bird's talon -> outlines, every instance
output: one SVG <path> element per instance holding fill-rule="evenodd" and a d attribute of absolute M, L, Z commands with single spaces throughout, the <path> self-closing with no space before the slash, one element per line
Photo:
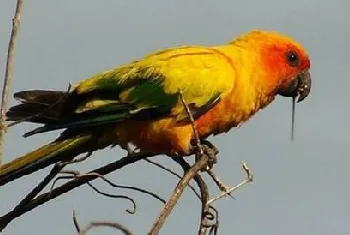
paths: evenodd
<path fill-rule="evenodd" d="M 218 162 L 217 161 L 216 155 L 217 155 L 219 151 L 218 150 L 213 144 L 206 140 L 201 140 L 202 144 L 199 147 L 199 150 L 198 147 L 198 146 L 194 147 L 196 155 L 196 161 L 198 161 L 200 157 L 204 155 L 204 154 L 208 156 L 209 159 L 207 165 L 202 171 L 206 171 L 213 168 L 213 165 Z"/>
<path fill-rule="evenodd" d="M 120 145 L 122 149 L 127 151 L 127 156 L 130 156 L 134 154 L 135 152 L 130 146 L 129 144 L 124 144 L 126 145 Z"/>
<path fill-rule="evenodd" d="M 219 152 L 218 148 L 209 141 L 205 139 L 203 139 L 202 141 L 201 139 L 201 143 L 204 145 L 205 145 L 213 151 L 216 156 Z"/>

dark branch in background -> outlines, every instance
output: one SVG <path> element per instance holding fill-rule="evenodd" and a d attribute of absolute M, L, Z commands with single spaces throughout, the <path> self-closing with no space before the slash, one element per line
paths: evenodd
<path fill-rule="evenodd" d="M 127 196 L 123 195 L 119 195 L 111 194 L 103 192 L 99 189 L 93 185 L 89 182 L 85 183 L 94 191 L 98 194 L 102 195 L 106 197 L 118 199 L 123 199 L 127 200 L 131 203 L 133 207 L 132 210 L 126 209 L 126 213 L 127 212 L 130 214 L 134 214 L 136 211 L 136 205 L 135 200 Z M 64 171 L 64 173 L 68 173 L 73 175 L 67 176 L 63 176 L 56 178 L 51 187 L 51 192 L 54 188 L 54 186 L 59 180 L 68 179 L 72 179 L 80 177 L 85 177 L 90 175 L 90 173 L 85 174 L 81 175 L 77 172 L 71 171 Z"/>
<path fill-rule="evenodd" d="M 111 222 L 107 221 L 103 222 L 95 221 L 96 222 L 92 222 L 84 228 L 77 234 L 80 235 L 84 235 L 90 230 L 93 228 L 98 227 L 108 227 L 120 230 L 122 232 L 126 235 L 133 235 L 133 233 L 122 225 L 122 224 L 115 222 Z"/>
<path fill-rule="evenodd" d="M 78 235 L 84 235 L 91 229 L 95 227 L 110 227 L 118 230 L 122 232 L 126 235 L 133 235 L 133 233 L 129 230 L 119 223 L 115 222 L 106 222 L 104 221 L 92 222 L 84 228 L 82 230 L 78 222 L 75 211 L 73 211 L 73 221 L 76 229 L 78 233 Z"/>
<path fill-rule="evenodd" d="M 63 164 L 55 164 L 54 168 L 50 171 L 50 172 L 28 195 L 11 211 L 4 215 L 4 216 L 0 217 L 0 233 L 7 225 L 7 224 L 17 217 L 21 215 L 19 212 L 23 211 L 23 210 L 50 182 L 60 171 L 64 166 Z"/>
<path fill-rule="evenodd" d="M 146 158 L 154 156 L 154 153 L 136 153 L 125 157 L 115 162 L 111 163 L 99 168 L 92 171 L 89 173 L 95 173 L 99 174 L 94 174 L 84 177 L 79 177 L 64 184 L 47 193 L 44 193 L 38 196 L 27 204 L 20 208 L 12 211 L 5 215 L 0 218 L 0 232 L 11 222 L 16 218 L 53 199 L 78 187 L 99 177 L 98 175 L 104 175 L 108 174 L 127 165 L 131 164 Z"/>
<path fill-rule="evenodd" d="M 138 187 L 132 186 L 119 185 L 114 183 L 105 177 L 105 176 L 97 174 L 98 173 L 93 172 L 85 174 L 80 174 L 79 172 L 75 171 L 61 171 L 60 173 L 66 174 L 70 174 L 70 176 L 61 176 L 56 178 L 53 183 L 51 187 L 51 191 L 53 190 L 55 185 L 59 180 L 66 179 L 72 179 L 80 177 L 87 177 L 91 175 L 95 175 L 101 179 L 105 182 L 110 186 L 114 188 L 118 188 L 132 190 L 148 195 L 160 201 L 165 204 L 166 202 L 165 200 L 155 193 L 149 191 Z M 91 182 L 87 182 L 87 185 L 93 189 L 96 192 L 102 195 L 113 198 L 122 198 L 126 199 L 131 200 L 134 205 L 134 209 L 136 207 L 135 204 L 134 200 L 124 195 L 116 195 L 103 192 L 93 185 L 92 184 Z M 135 212 L 131 212 L 128 210 L 126 211 L 133 214 Z"/>
<path fill-rule="evenodd" d="M 79 223 L 77 219 L 76 212 L 77 211 L 73 210 L 73 222 L 75 227 L 78 233 L 79 231 L 80 233 L 81 229 Z"/>
<path fill-rule="evenodd" d="M 2 165 L 2 159 L 3 151 L 4 137 L 7 127 L 6 120 L 6 116 L 8 100 L 8 95 L 10 87 L 11 80 L 12 78 L 14 58 L 15 47 L 15 43 L 20 25 L 20 19 L 23 2 L 23 0 L 17 0 L 17 4 L 15 13 L 14 17 L 12 21 L 12 30 L 8 47 L 8 53 L 7 58 L 6 69 L 3 84 L 2 99 L 1 110 L 0 143 L 0 168 Z"/>

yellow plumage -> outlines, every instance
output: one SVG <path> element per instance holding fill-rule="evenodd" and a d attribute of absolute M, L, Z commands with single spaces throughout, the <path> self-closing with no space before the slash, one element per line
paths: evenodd
<path fill-rule="evenodd" d="M 109 145 L 117 144 L 124 146 L 130 143 L 145 151 L 149 151 L 171 155 L 175 154 L 187 154 L 192 151 L 191 141 L 194 137 L 190 121 L 180 98 L 180 89 L 195 119 L 195 125 L 202 140 L 210 135 L 225 132 L 247 120 L 259 110 L 271 103 L 277 94 L 290 97 L 300 95 L 304 99 L 310 92 L 310 76 L 308 72 L 310 61 L 302 46 L 286 36 L 271 31 L 252 31 L 226 44 L 215 46 L 202 46 L 194 45 L 170 48 L 152 53 L 143 58 L 96 75 L 73 86 L 69 93 L 46 91 L 27 91 L 17 93 L 17 97 L 21 99 L 23 103 L 10 109 L 8 114 L 9 120 L 15 121 L 24 118 L 30 122 L 41 123 L 45 125 L 27 134 L 28 135 L 59 129 L 67 129 L 53 145 L 44 151 L 37 150 L 16 161 L 3 166 L 0 175 L 0 184 L 8 182 L 3 178 L 19 171 L 29 165 L 35 165 L 38 159 L 48 159 L 69 154 L 71 158 L 80 153 L 103 148 Z M 79 139 L 82 134 L 90 137 L 66 149 L 62 143 L 68 139 Z M 52 107 L 47 114 L 37 115 L 46 107 Z M 61 98 L 63 100 L 53 107 L 54 102 Z"/>

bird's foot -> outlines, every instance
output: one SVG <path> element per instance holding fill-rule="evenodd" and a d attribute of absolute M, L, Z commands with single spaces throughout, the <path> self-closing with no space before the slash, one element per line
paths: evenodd
<path fill-rule="evenodd" d="M 124 145 L 120 145 L 120 146 L 122 149 L 127 151 L 127 156 L 130 156 L 134 154 L 136 149 L 134 151 L 129 144 L 122 144 Z"/>
<path fill-rule="evenodd" d="M 196 156 L 196 161 L 198 161 L 201 156 L 204 155 L 208 156 L 209 160 L 207 166 L 201 171 L 207 171 L 210 169 L 212 169 L 214 164 L 217 163 L 217 155 L 219 152 L 219 151 L 210 141 L 203 139 L 205 140 L 201 140 L 201 143 L 198 147 L 197 145 L 193 148 L 195 148 L 194 152 Z M 199 150 L 198 148 L 199 146 Z"/>
<path fill-rule="evenodd" d="M 206 167 L 200 171 L 207 171 L 210 169 L 212 169 L 214 164 L 217 163 L 217 155 L 219 151 L 210 141 L 203 139 L 200 144 L 194 143 L 196 142 L 191 142 L 191 144 L 189 150 L 185 152 L 179 152 L 175 151 L 168 154 L 167 155 L 171 157 L 184 157 L 189 156 L 194 154 L 195 156 L 195 160 L 196 162 L 204 155 L 208 156 L 209 159 Z"/>

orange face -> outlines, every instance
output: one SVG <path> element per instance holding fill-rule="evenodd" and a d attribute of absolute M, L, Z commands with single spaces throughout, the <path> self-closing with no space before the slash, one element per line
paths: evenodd
<path fill-rule="evenodd" d="M 261 43 L 261 58 L 266 70 L 270 74 L 274 75 L 270 77 L 272 84 L 278 84 L 277 94 L 287 97 L 299 97 L 298 102 L 302 101 L 304 99 L 309 95 L 311 87 L 311 77 L 309 72 L 310 66 L 310 59 L 301 45 L 289 38 L 273 32 L 264 32 L 259 34 L 258 38 Z"/>

